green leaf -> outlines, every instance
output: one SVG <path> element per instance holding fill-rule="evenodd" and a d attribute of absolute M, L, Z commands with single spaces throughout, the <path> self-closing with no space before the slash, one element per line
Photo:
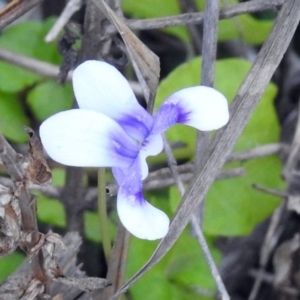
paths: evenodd
<path fill-rule="evenodd" d="M 167 253 L 165 257 L 130 288 L 130 293 L 134 299 L 141 299 L 145 300 L 160 299 L 196 300 L 213 299 L 208 297 L 200 296 L 196 291 L 197 288 L 206 289 L 213 293 L 215 290 L 215 286 L 199 245 L 195 238 L 191 237 L 187 228 L 180 237 L 172 249 Z M 142 266 L 147 259 L 151 256 L 158 242 L 142 240 L 132 237 L 130 243 L 128 258 L 127 273 L 131 275 Z M 219 260 L 220 256 L 216 250 L 211 249 L 215 257 Z"/>
<path fill-rule="evenodd" d="M 2 258 L 1 257 L 0 264 L 0 282 L 3 282 L 5 278 L 12 274 L 23 261 L 25 258 L 26 257 L 22 254 L 18 252 L 15 252 L 10 255 Z"/>
<path fill-rule="evenodd" d="M 102 238 L 101 237 L 100 223 L 99 214 L 96 212 L 90 212 L 88 211 L 84 213 L 84 217 L 85 235 L 88 239 L 96 243 L 101 242 Z M 116 223 L 117 225 L 117 221 L 113 221 L 117 219 L 116 213 L 112 213 L 112 217 L 111 215 L 109 219 L 108 217 L 108 223 L 109 235 L 112 239 L 115 237 L 117 228 Z"/>
<path fill-rule="evenodd" d="M 273 25 L 273 20 L 262 20 L 256 19 L 249 14 L 245 14 L 229 19 L 220 21 L 218 29 L 218 40 L 221 41 L 240 39 L 246 43 L 258 45 L 263 43 L 270 31 Z M 125 12 L 135 18 L 154 18 L 171 16 L 180 14 L 181 12 L 178 1 L 174 0 L 152 0 L 150 5 L 148 0 L 142 0 L 138 1 L 130 0 L 122 0 L 122 7 Z M 190 42 L 190 34 L 186 27 L 182 26 L 178 26 L 176 27 L 170 27 L 163 30 L 165 32 L 175 36 L 185 42 Z M 199 11 L 203 11 L 205 7 L 205 0 L 198 0 L 196 1 Z M 236 0 L 230 0 L 231 5 L 240 3 Z M 229 6 L 226 2 L 224 5 Z"/>
<path fill-rule="evenodd" d="M 248 14 L 242 14 L 244 15 L 237 16 L 233 18 L 224 20 L 220 20 L 218 28 L 218 41 L 225 41 L 238 39 L 243 41 L 244 43 L 252 45 L 259 45 L 264 42 L 273 26 L 273 20 L 260 20 L 255 18 Z M 238 1 L 233 1 L 236 3 Z"/>
<path fill-rule="evenodd" d="M 273 101 L 277 92 L 276 86 L 270 83 L 249 122 L 245 128 L 235 147 L 236 151 L 246 150 L 254 147 L 258 145 L 275 142 L 279 140 L 280 131 L 280 127 Z"/>
<path fill-rule="evenodd" d="M 190 228 L 188 227 L 183 234 L 176 243 L 174 253 L 172 253 L 170 258 L 168 262 L 167 275 L 171 280 L 186 286 L 201 287 L 212 291 L 213 292 L 215 288 L 215 284 L 206 261 L 204 257 L 200 246 L 196 238 L 190 237 Z M 213 239 L 206 237 L 206 240 L 216 263 L 220 262 L 221 258 L 221 254 L 217 249 L 213 247 Z M 184 264 L 181 262 L 183 261 L 177 258 L 180 257 L 180 253 L 184 253 Z"/>
<path fill-rule="evenodd" d="M 55 168 L 51 170 L 52 174 L 52 185 L 54 186 L 63 187 L 65 183 L 66 174 L 66 170 L 64 169 L 59 168 Z"/>
<path fill-rule="evenodd" d="M 134 299 L 142 299 L 146 300 L 155 299 L 184 299 L 188 300 L 199 299 L 212 299 L 200 296 L 195 290 L 201 287 L 213 292 L 215 291 L 215 286 L 199 245 L 195 238 L 191 237 L 188 229 L 186 229 L 174 246 L 166 255 L 159 264 L 153 267 L 150 271 L 131 287 L 130 292 Z M 139 269 L 152 254 L 159 241 L 153 241 L 141 240 L 132 236 L 130 242 L 127 271 L 128 276 L 134 274 L 135 271 Z M 156 207 L 162 210 L 170 216 L 172 212 L 168 199 L 170 198 L 169 189 L 163 189 L 163 190 L 147 192 L 145 194 L 146 199 Z M 220 257 L 219 252 L 212 248 L 214 256 L 218 261 Z M 184 256 L 184 264 L 181 262 Z"/>
<path fill-rule="evenodd" d="M 44 22 L 32 21 L 23 22 L 8 28 L 0 34 L 0 47 L 13 52 L 56 64 L 60 63 L 61 59 L 56 48 L 55 42 L 48 44 L 44 42 L 44 37 L 46 33 L 50 28 L 54 22 L 54 19 L 50 19 Z M 0 62 L 0 90 L 7 92 L 17 92 L 27 87 L 32 85 L 41 78 L 37 75 L 30 71 L 25 70 L 21 68 L 5 62 Z"/>
<path fill-rule="evenodd" d="M 55 20 L 56 19 L 52 18 L 42 22 L 38 21 L 26 21 L 9 27 L 1 33 L 0 40 L 0 47 L 17 53 L 36 58 L 41 60 L 59 64 L 61 61 L 60 55 L 58 53 L 55 43 L 46 43 L 44 40 L 46 34 L 54 24 Z"/>
<path fill-rule="evenodd" d="M 60 228 L 65 228 L 67 224 L 66 223 L 66 216 L 63 204 L 59 200 L 46 197 L 40 193 L 37 193 L 37 216 L 38 220 L 44 223 L 59 227 Z M 66 173 L 64 169 L 54 168 L 56 169 L 52 169 L 52 186 L 63 187 L 65 183 L 65 177 Z"/>
<path fill-rule="evenodd" d="M 245 235 L 250 233 L 254 227 L 270 215 L 280 202 L 279 198 L 255 190 L 251 187 L 255 183 L 277 189 L 285 187 L 280 176 L 282 168 L 281 162 L 277 156 L 270 156 L 272 157 L 261 158 L 238 164 L 238 163 L 231 164 L 232 167 L 244 167 L 247 172 L 246 176 L 239 178 L 234 178 L 215 182 L 207 196 L 204 221 L 204 229 L 206 233 L 217 235 Z M 273 103 L 276 92 L 274 85 L 269 86 L 249 121 L 236 145 L 234 150 L 245 150 L 253 148 L 257 146 L 278 141 L 280 130 L 279 124 Z"/>
<path fill-rule="evenodd" d="M 24 125 L 29 125 L 29 119 L 25 116 L 23 106 L 22 108 L 21 101 L 14 95 L 0 92 L 0 130 L 4 136 L 11 140 L 15 142 L 23 143 L 27 141 L 28 137 L 23 128 Z"/>
<path fill-rule="evenodd" d="M 177 0 L 152 0 L 151 4 L 146 0 L 141 0 L 137 1 L 133 0 L 122 0 L 122 8 L 124 12 L 130 15 L 135 18 L 153 18 L 164 17 L 174 15 L 180 14 L 180 9 L 179 4 Z M 188 30 L 183 26 L 175 26 L 177 27 L 172 27 L 164 29 L 164 31 L 179 38 L 187 43 L 190 40 Z"/>
<path fill-rule="evenodd" d="M 273 156 L 265 158 L 252 160 L 246 163 L 240 164 L 239 166 L 246 168 L 247 175 L 243 177 L 216 181 L 208 192 L 205 204 L 205 211 L 203 229 L 207 234 L 216 235 L 231 236 L 246 235 L 250 233 L 254 228 L 258 224 L 270 215 L 280 202 L 279 198 L 263 193 L 252 188 L 252 184 L 257 183 L 264 186 L 277 189 L 283 188 L 283 184 L 280 178 L 280 172 L 282 167 L 281 163 L 277 157 Z"/>
<path fill-rule="evenodd" d="M 66 217 L 64 208 L 61 202 L 58 200 L 51 199 L 44 197 L 40 196 L 42 197 L 38 197 L 37 204 L 38 209 L 37 210 L 37 216 L 38 220 L 44 223 L 53 225 L 54 226 L 61 228 L 65 228 L 67 224 L 66 223 Z"/>
<path fill-rule="evenodd" d="M 6 92 L 11 93 L 15 93 L 25 88 L 25 87 L 33 85 L 39 78 L 39 76 L 31 72 L 4 62 L 0 62 L 0 90 Z"/>
<path fill-rule="evenodd" d="M 37 119 L 41 121 L 58 112 L 72 108 L 73 97 L 71 85 L 62 86 L 52 80 L 43 82 L 37 85 L 28 93 L 27 100 L 29 106 Z"/>

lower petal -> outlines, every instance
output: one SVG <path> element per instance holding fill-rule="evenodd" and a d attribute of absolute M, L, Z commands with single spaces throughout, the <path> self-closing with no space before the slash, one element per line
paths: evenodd
<path fill-rule="evenodd" d="M 228 122 L 229 116 L 227 100 L 220 92 L 212 88 L 204 86 L 197 86 L 195 87 L 185 88 L 171 95 L 164 103 L 159 110 L 155 118 L 154 126 L 152 130 L 152 134 L 157 133 L 162 133 L 174 124 L 176 123 L 180 123 L 191 126 L 203 131 L 208 131 L 220 128 Z"/>
<path fill-rule="evenodd" d="M 113 175 L 117 182 L 120 187 L 125 177 L 127 172 L 128 172 L 128 169 L 123 168 L 113 167 L 112 170 Z"/>
<path fill-rule="evenodd" d="M 141 239 L 154 240 L 162 238 L 167 234 L 169 227 L 169 220 L 166 214 L 153 206 L 144 199 L 141 193 L 133 195 L 129 195 L 125 193 L 121 188 L 118 194 L 117 205 L 118 214 L 122 223 L 127 230 L 132 234 L 137 237 Z"/>
<path fill-rule="evenodd" d="M 159 239 L 163 237 L 167 234 L 169 226 L 169 220 L 166 214 L 150 204 L 143 198 L 142 191 L 141 168 L 140 159 L 136 159 L 132 166 L 129 169 L 125 175 L 122 171 L 123 170 L 117 169 L 116 179 L 118 180 L 123 179 L 119 189 L 117 200 L 117 208 L 120 219 L 126 229 L 138 238 L 152 240 Z"/>
<path fill-rule="evenodd" d="M 52 159 L 66 165 L 84 167 L 108 167 L 112 166 L 119 167 L 129 167 L 134 161 L 138 155 L 139 149 L 137 145 L 115 121 L 104 115 L 93 111 L 80 109 L 65 111 L 54 115 L 43 122 L 40 128 L 40 134 L 43 146 Z"/>

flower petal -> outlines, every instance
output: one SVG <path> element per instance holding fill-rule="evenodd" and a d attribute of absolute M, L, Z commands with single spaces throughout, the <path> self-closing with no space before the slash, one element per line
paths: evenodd
<path fill-rule="evenodd" d="M 168 231 L 169 225 L 169 220 L 166 214 L 150 204 L 143 198 L 142 191 L 140 160 L 136 159 L 132 166 L 130 167 L 130 171 L 126 174 L 118 192 L 117 205 L 118 214 L 122 223 L 128 231 L 139 238 L 143 239 L 154 240 L 164 237 Z"/>
<path fill-rule="evenodd" d="M 215 130 L 223 126 L 228 122 L 229 118 L 228 106 L 226 98 L 219 92 L 212 88 L 203 86 L 197 86 L 183 89 L 175 93 L 168 98 L 161 107 L 155 119 L 155 123 L 152 130 L 152 133 L 162 133 L 174 124 L 179 123 L 189 125 L 203 131 Z"/>
<path fill-rule="evenodd" d="M 154 134 L 156 135 L 151 135 L 142 143 L 142 147 L 140 151 L 139 156 L 141 164 L 142 179 L 146 178 L 148 174 L 148 165 L 145 159 L 149 156 L 154 156 L 160 153 L 163 149 L 163 142 L 162 138 L 160 134 Z"/>
<path fill-rule="evenodd" d="M 153 240 L 163 238 L 167 234 L 169 226 L 169 220 L 166 214 L 156 208 L 150 204 L 143 198 L 142 193 L 131 195 L 126 194 L 123 190 L 120 190 L 118 194 L 117 203 L 117 208 L 120 219 L 125 228 L 132 234 L 139 238 L 144 239 Z"/>
<path fill-rule="evenodd" d="M 82 109 L 75 109 L 56 114 L 43 122 L 40 128 L 40 134 L 42 143 L 50 157 L 63 164 L 72 166 L 93 167 L 109 166 L 128 167 L 134 162 L 139 152 L 139 148 L 137 145 L 115 121 L 106 116 L 96 112 Z"/>
<path fill-rule="evenodd" d="M 83 63 L 76 68 L 73 73 L 73 86 L 75 95 L 80 108 L 94 110 L 104 114 L 112 118 L 116 121 L 126 130 L 127 134 L 141 142 L 149 133 L 153 124 L 153 118 L 137 101 L 133 92 L 129 84 L 123 75 L 114 67 L 108 63 L 92 60 Z"/>
<path fill-rule="evenodd" d="M 125 168 L 113 167 L 112 170 L 113 175 L 117 182 L 120 187 L 125 177 L 127 172 L 128 172 L 128 167 L 126 170 Z"/>
<path fill-rule="evenodd" d="M 152 156 L 156 155 L 162 151 L 163 147 L 163 142 L 162 138 L 160 134 L 156 134 L 158 135 L 152 135 L 147 138 L 142 144 L 142 147 L 139 153 L 139 157 L 141 173 L 141 180 L 145 179 L 148 175 L 149 171 L 148 165 L 146 161 L 147 156 Z M 128 172 L 131 171 L 131 166 L 129 169 L 121 168 L 112 168 L 112 171 L 115 178 L 118 183 L 120 187 L 122 183 Z"/>

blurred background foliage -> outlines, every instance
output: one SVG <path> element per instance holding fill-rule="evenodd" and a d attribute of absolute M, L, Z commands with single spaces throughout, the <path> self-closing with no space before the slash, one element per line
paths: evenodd
<path fill-rule="evenodd" d="M 218 41 L 226 41 L 241 38 L 248 44 L 257 45 L 262 44 L 272 27 L 273 21 L 266 19 L 257 19 L 247 13 L 234 18 L 226 20 L 221 20 L 219 23 L 218 34 Z M 181 13 L 179 1 L 173 0 L 168 1 L 152 0 L 150 6 L 148 0 L 141 0 L 137 2 L 134 0 L 123 0 L 122 5 L 123 11 L 133 17 L 138 18 L 157 18 L 167 16 L 177 15 Z M 164 29 L 165 32 L 173 35 L 187 43 L 191 40 L 187 27 L 179 26 L 170 28 Z M 229 0 L 227 1 L 221 1 L 220 5 L 223 6 L 232 5 L 240 2 L 236 0 Z M 204 10 L 205 2 L 204 0 L 196 0 L 197 6 L 200 12 Z"/>
<path fill-rule="evenodd" d="M 279 203 L 278 199 L 252 189 L 252 184 L 256 183 L 275 188 L 283 188 L 283 183 L 280 178 L 281 164 L 276 156 L 230 164 L 225 168 L 241 166 L 247 170 L 247 174 L 242 177 L 216 181 L 207 196 L 204 219 L 204 230 L 217 263 L 221 259 L 219 251 L 213 246 L 215 238 L 221 236 L 239 236 L 249 234 L 256 225 L 269 216 Z M 16 144 L 23 144 L 28 141 L 22 125 L 28 125 L 38 130 L 40 122 L 57 112 L 71 108 L 73 101 L 72 87 L 69 83 L 61 87 L 56 81 L 1 61 L 0 66 L 0 130 L 9 141 Z M 132 299 L 213 299 L 215 286 L 198 244 L 187 228 L 172 249 L 161 262 L 131 288 Z M 24 55 L 57 65 L 61 64 L 61 58 L 57 50 L 56 43 L 44 43 L 44 37 L 54 22 L 54 18 L 43 21 L 27 21 L 11 26 L 0 34 L 0 47 Z M 253 147 L 278 141 L 280 129 L 273 103 L 277 90 L 276 86 L 270 83 L 262 99 L 236 146 L 235 150 L 245 150 Z M 259 18 L 246 14 L 235 18 L 221 21 L 219 28 L 219 41 L 242 39 L 245 44 L 256 46 L 262 44 L 271 28 L 273 23 L 272 19 Z M 183 63 L 176 68 L 160 83 L 156 98 L 157 108 L 172 93 L 182 88 L 199 84 L 200 80 L 201 58 L 197 57 Z M 251 62 L 244 59 L 234 58 L 219 59 L 216 64 L 215 87 L 223 93 L 231 101 L 251 66 Z M 151 18 L 175 15 L 181 13 L 177 0 L 152 0 L 150 6 L 148 0 L 122 0 L 123 8 L 127 15 L 136 18 Z M 58 199 L 50 199 L 38 193 L 37 198 L 38 209 L 37 214 L 39 222 L 62 231 L 66 226 L 66 216 L 62 205 Z M 196 140 L 196 131 L 191 128 L 178 125 L 168 131 L 167 135 L 171 142 L 183 142 L 185 147 L 175 150 L 175 157 L 181 161 L 193 160 Z M 127 270 L 127 276 L 132 275 L 149 257 L 158 243 L 140 240 L 131 237 Z M 147 198 L 156 206 L 164 210 L 172 217 L 181 199 L 175 186 L 171 188 L 147 193 Z M 93 211 L 86 211 L 85 216 L 85 230 L 86 238 L 95 243 L 101 243 L 98 215 Z M 16 268 L 22 260 L 23 254 L 15 253 L 10 256 L 0 260 L 0 280 L 2 280 Z M 183 27 L 174 27 L 162 30 L 163 34 L 171 35 L 185 43 L 190 43 L 189 31 Z M 53 172 L 53 185 L 63 186 L 65 174 L 63 168 L 55 168 Z M 111 236 L 115 236 L 118 216 L 112 212 L 109 227 Z M 161 154 L 149 160 L 152 165 L 165 163 L 165 156 Z M 203 11 L 204 1 L 197 0 L 198 9 Z M 232 5 L 239 1 L 228 0 Z"/>

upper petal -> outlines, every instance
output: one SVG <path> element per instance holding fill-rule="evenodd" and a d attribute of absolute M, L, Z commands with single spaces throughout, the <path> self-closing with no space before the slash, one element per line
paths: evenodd
<path fill-rule="evenodd" d="M 167 234 L 169 226 L 169 220 L 166 214 L 153 206 L 145 200 L 142 194 L 142 186 L 141 175 L 140 160 L 137 158 L 126 175 L 119 189 L 117 201 L 117 206 L 118 214 L 122 223 L 126 229 L 138 238 L 152 240 L 158 239 L 163 237 Z"/>
<path fill-rule="evenodd" d="M 129 84 L 125 78 L 116 68 L 109 64 L 101 61 L 90 60 L 83 63 L 76 68 L 73 73 L 73 85 L 74 91 L 79 107 L 81 108 L 94 110 L 104 114 L 116 120 L 126 131 L 132 137 L 141 141 L 149 134 L 153 124 L 153 118 L 138 102 Z"/>
<path fill-rule="evenodd" d="M 138 155 L 139 149 L 137 145 L 115 121 L 104 115 L 93 111 L 79 109 L 75 109 L 56 114 L 43 122 L 40 128 L 40 134 L 42 143 L 50 157 L 63 164 L 73 166 L 94 167 L 111 166 L 126 167 L 130 166 Z"/>
<path fill-rule="evenodd" d="M 192 87 L 180 90 L 172 95 L 163 103 L 156 116 L 153 128 L 152 133 L 160 133 L 164 131 L 174 124 L 176 123 L 180 123 L 192 126 L 203 131 L 215 130 L 225 125 L 229 119 L 229 114 L 227 100 L 220 92 L 212 88 L 204 86 L 198 86 L 196 87 Z"/>

